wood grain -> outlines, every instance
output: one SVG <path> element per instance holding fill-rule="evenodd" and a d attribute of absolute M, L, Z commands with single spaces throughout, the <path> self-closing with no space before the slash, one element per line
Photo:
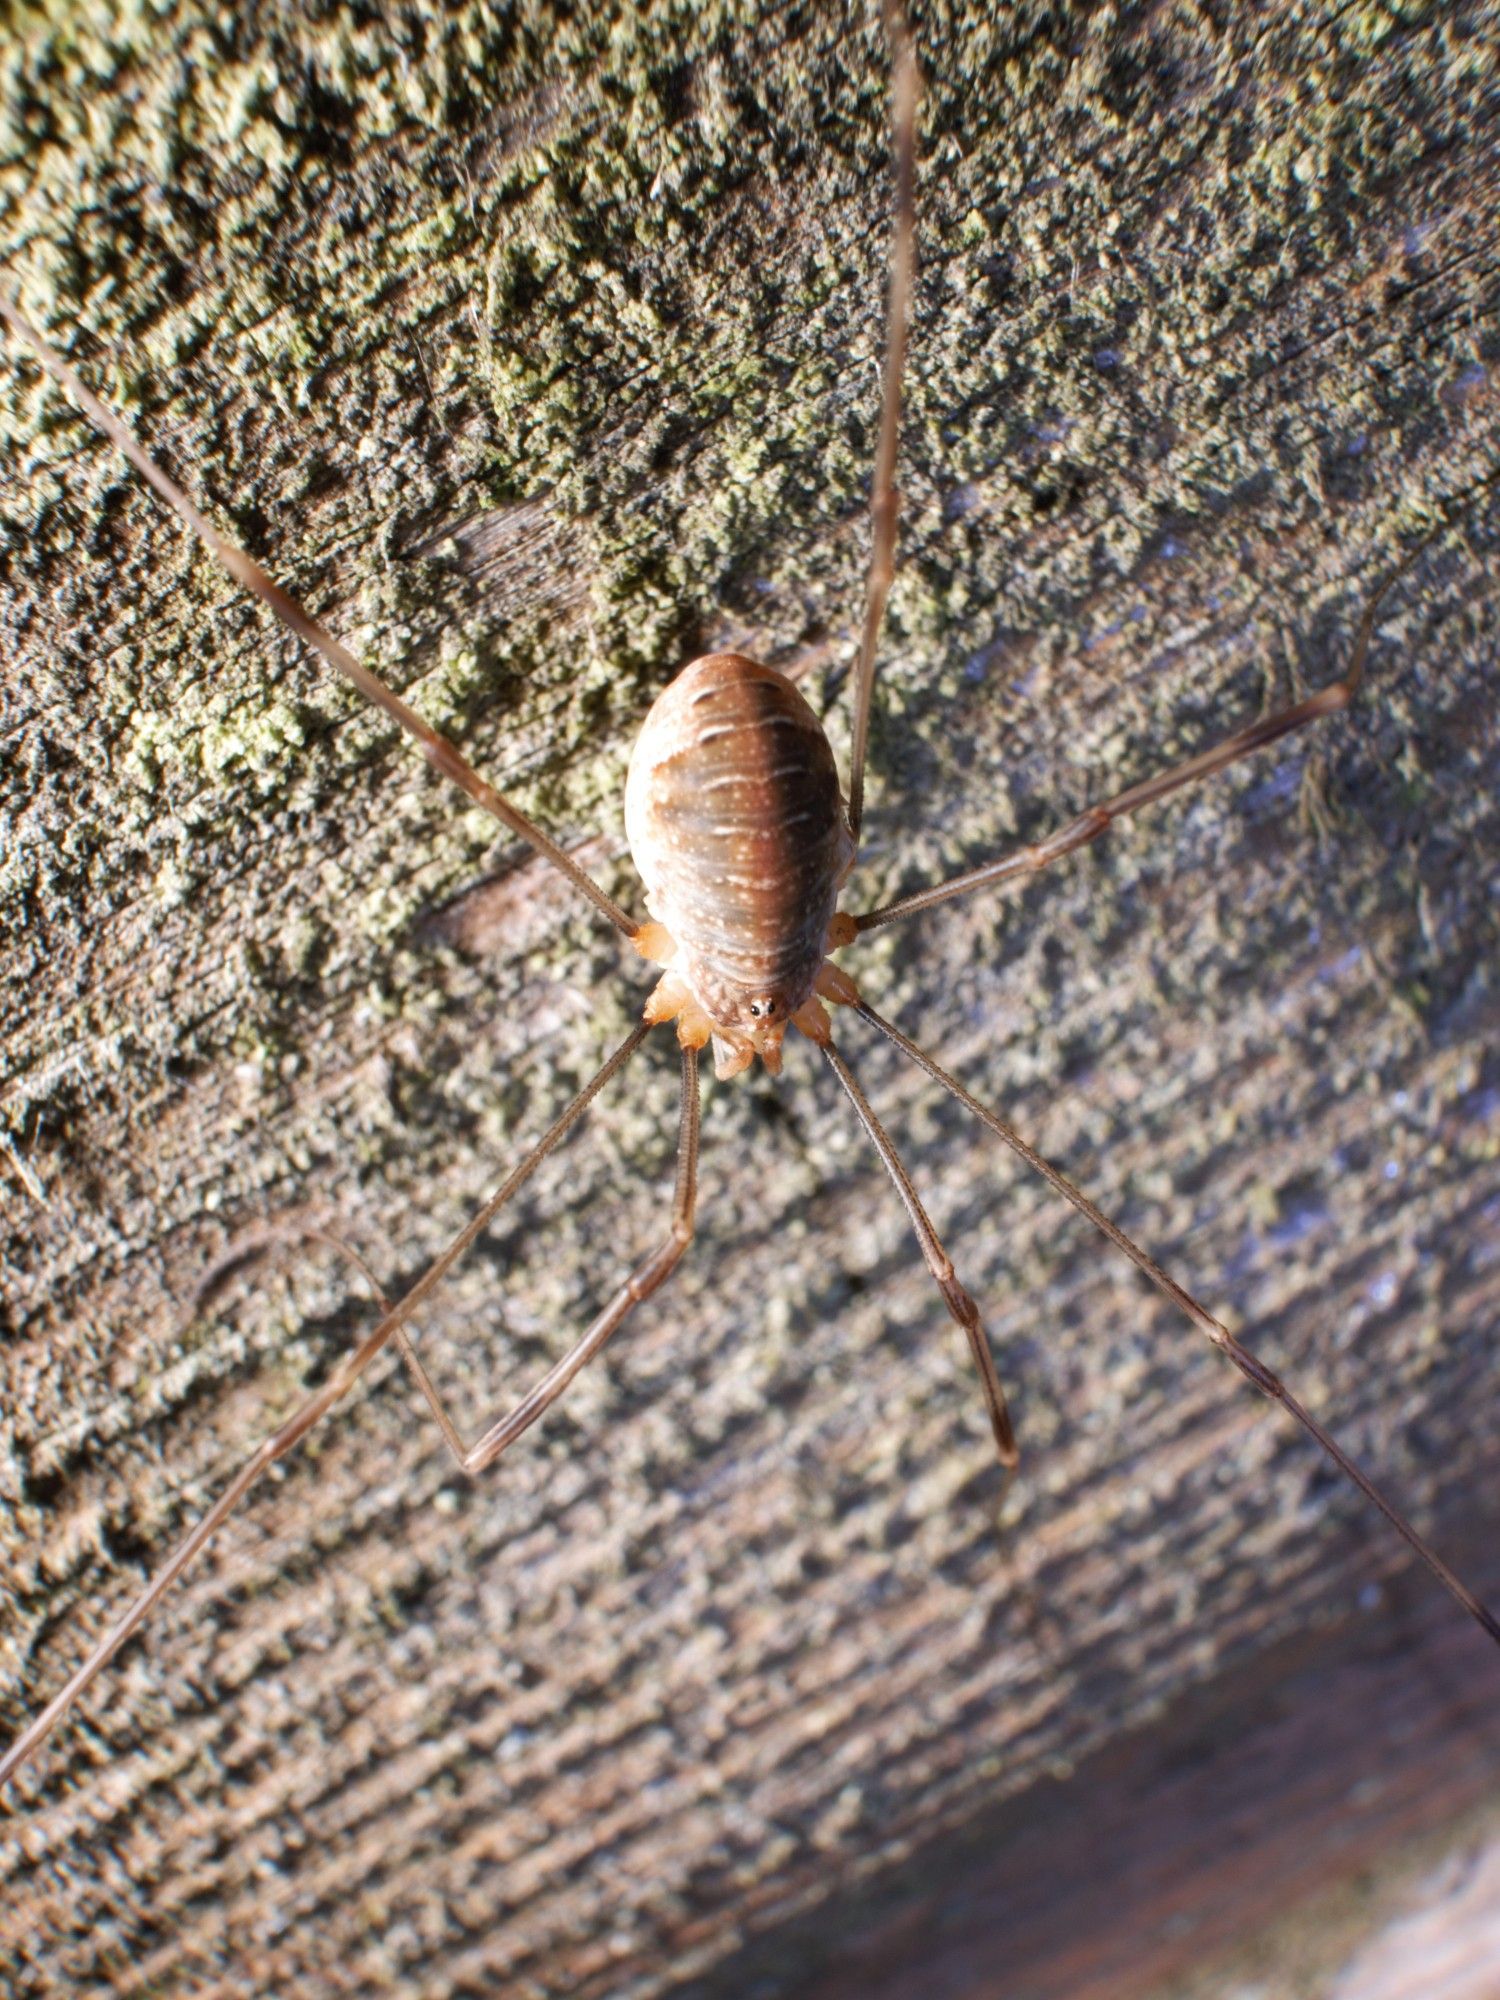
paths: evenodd
<path fill-rule="evenodd" d="M 1487 1689 L 1471 1674 L 1462 1634 L 1426 1618 L 1408 1579 L 1392 1591 L 1371 1590 L 1363 1614 L 1339 1631 L 1297 1634 L 1177 1704 L 1153 1726 L 1110 1744 L 1064 1782 L 1049 1780 L 929 1842 L 920 1856 L 772 1938 L 750 1946 L 683 1996 L 797 1994 L 800 2000 L 990 2000 L 1207 2000 L 1252 1993 L 1259 2000 L 1414 2000 L 1439 1991 L 1458 2000 L 1489 2000 L 1496 1982 L 1494 1867 L 1500 1739 Z M 1480 1576 L 1495 1573 L 1478 1540 L 1469 1554 Z"/>
<path fill-rule="evenodd" d="M 1494 8 L 944 5 L 915 9 L 927 80 L 900 565 L 876 718 L 861 895 L 874 903 L 1026 838 L 1336 672 L 1369 586 L 1419 533 L 1452 522 L 1383 616 L 1357 712 L 1121 832 L 1006 902 L 933 912 L 849 955 L 871 998 L 1002 1109 L 1246 1337 L 1442 1542 L 1488 1531 L 1500 1394 L 1496 1027 L 1497 128 Z M 851 1031 L 845 1045 L 987 1318 L 1025 1454 L 1003 1530 L 985 1411 L 899 1209 L 815 1058 L 706 1094 L 702 1235 L 687 1266 L 529 1444 L 469 1489 L 397 1373 L 384 1374 L 245 1515 L 11 1803 L 0 1831 L 0 1965 L 14 1994 L 663 1995 L 1101 1754 L 1185 1702 L 1344 1622 L 1402 1563 L 1312 1452 L 950 1107 Z M 842 6 L 444 7 L 120 10 L 19 13 L 0 76 L 0 254 L 23 298 L 257 555 L 631 905 L 618 805 L 630 738 L 655 693 L 694 652 L 739 650 L 793 673 L 844 754 L 874 441 L 888 171 L 877 24 Z M 0 894 L 5 1215 L 0 1400 L 0 1727 L 31 1713 L 238 1461 L 369 1320 L 340 1262 L 287 1247 L 310 1216 L 358 1241 L 390 1290 L 411 1279 L 624 1031 L 650 975 L 225 586 L 84 429 L 9 354 L 0 360 Z M 670 1170 L 673 1054 L 664 1046 L 539 1179 L 531 1208 L 477 1256 L 420 1336 L 470 1430 L 528 1386 L 658 1228 Z M 1452 1638 L 1466 1681 L 1497 1673 L 1478 1639 Z M 1453 1614 L 1416 1592 L 1418 1633 Z"/>

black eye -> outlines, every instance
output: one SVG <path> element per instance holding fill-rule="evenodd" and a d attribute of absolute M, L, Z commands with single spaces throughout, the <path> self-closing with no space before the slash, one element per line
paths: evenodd
<path fill-rule="evenodd" d="M 757 1019 L 769 1016 L 774 1012 L 775 1003 L 773 999 L 751 1001 L 749 1007 L 749 1012 L 752 1017 Z"/>

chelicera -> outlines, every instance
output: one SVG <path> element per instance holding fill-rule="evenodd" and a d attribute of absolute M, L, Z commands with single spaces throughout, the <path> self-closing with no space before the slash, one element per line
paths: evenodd
<path fill-rule="evenodd" d="M 907 1210 L 923 1259 L 974 1356 L 1000 1461 L 1013 1470 L 1019 1456 L 1005 1396 L 979 1317 L 895 1149 L 845 1060 L 832 1022 L 850 1012 L 883 1034 L 1091 1222 L 1262 1392 L 1281 1405 L 1380 1511 L 1463 1608 L 1500 1644 L 1500 1624 L 1270 1369 L 1018 1134 L 873 1006 L 834 956 L 867 932 L 969 892 L 1000 887 L 1059 862 L 1124 818 L 1349 704 L 1360 684 L 1383 586 L 1365 609 L 1346 672 L 1319 691 L 1232 734 L 1215 747 L 1089 808 L 1046 838 L 878 909 L 840 910 L 839 899 L 858 855 L 877 647 L 894 562 L 897 524 L 896 462 L 913 261 L 918 71 L 905 19 L 889 9 L 896 189 L 881 423 L 873 483 L 873 550 L 853 692 L 851 765 L 846 793 L 819 718 L 783 674 L 735 653 L 712 654 L 685 667 L 653 704 L 631 760 L 624 806 L 630 849 L 645 886 L 647 919 L 632 917 L 438 733 L 214 527 L 4 294 L 0 318 L 237 580 L 410 735 L 433 767 L 537 852 L 660 972 L 639 1022 L 528 1155 L 402 1299 L 383 1304 L 379 1322 L 281 1429 L 268 1436 L 146 1589 L 0 1759 L 0 1783 L 28 1761 L 268 1467 L 291 1450 L 392 1343 L 399 1348 L 460 1466 L 474 1475 L 488 1466 L 554 1402 L 638 1304 L 663 1285 L 693 1240 L 699 1138 L 699 1053 L 710 1047 L 719 1079 L 739 1076 L 758 1059 L 776 1074 L 788 1032 L 809 1038 L 834 1072 Z M 411 1343 L 407 1325 L 447 1273 L 659 1025 L 669 1023 L 680 1047 L 681 1086 L 676 1185 L 669 1230 L 535 1389 L 472 1443 L 464 1442 Z"/>

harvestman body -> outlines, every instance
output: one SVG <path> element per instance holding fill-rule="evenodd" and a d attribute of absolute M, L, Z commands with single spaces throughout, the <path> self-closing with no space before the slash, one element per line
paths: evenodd
<path fill-rule="evenodd" d="M 759 1058 L 776 1073 L 788 1027 L 814 1041 L 837 1076 L 907 1208 L 924 1260 L 975 1356 L 1001 1461 L 1012 1469 L 1019 1459 L 1004 1396 L 974 1302 L 961 1285 L 902 1164 L 835 1042 L 827 1003 L 856 1012 L 944 1087 L 1125 1254 L 1262 1391 L 1289 1411 L 1498 1645 L 1500 1624 L 1276 1377 L 1046 1160 L 863 998 L 851 977 L 827 957 L 866 931 L 977 888 L 996 887 L 1039 870 L 1095 839 L 1118 819 L 1349 703 L 1360 682 L 1383 585 L 1364 611 L 1347 673 L 1317 693 L 1232 735 L 1219 745 L 1086 811 L 1044 840 L 876 910 L 838 913 L 837 898 L 858 851 L 876 646 L 893 567 L 897 504 L 894 478 L 912 266 L 917 69 L 904 19 L 889 6 L 897 192 L 881 427 L 873 485 L 874 548 L 856 676 L 849 793 L 841 796 L 834 757 L 817 717 L 786 677 L 734 653 L 709 656 L 686 667 L 653 704 L 632 757 L 625 796 L 628 842 L 645 885 L 651 921 L 636 923 L 551 840 L 205 518 L 2 292 L 0 317 L 237 579 L 409 733 L 435 767 L 549 861 L 661 972 L 639 1023 L 528 1156 L 399 1303 L 382 1302 L 382 1319 L 285 1426 L 264 1442 L 152 1582 L 0 1760 L 0 1784 L 15 1775 L 224 1522 L 247 1488 L 328 1412 L 391 1341 L 399 1347 L 457 1460 L 471 1474 L 488 1465 L 548 1407 L 623 1321 L 677 1266 L 693 1235 L 699 1128 L 698 1051 L 712 1043 L 717 1076 L 731 1079 Z M 675 1022 L 683 1067 L 677 1177 L 670 1230 L 536 1389 L 470 1447 L 461 1440 L 405 1331 L 425 1299 L 659 1023 Z"/>

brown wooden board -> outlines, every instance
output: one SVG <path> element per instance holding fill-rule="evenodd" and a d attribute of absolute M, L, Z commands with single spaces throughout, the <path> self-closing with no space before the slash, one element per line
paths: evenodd
<path fill-rule="evenodd" d="M 1386 608 L 1358 712 L 1124 828 L 1014 897 L 933 912 L 847 956 L 877 1001 L 1010 1116 L 1247 1337 L 1441 1541 L 1492 1528 L 1497 1429 L 1496 930 L 1496 12 L 1490 5 L 999 7 L 918 8 L 926 94 L 901 552 L 876 718 L 862 891 L 872 902 L 981 859 L 1336 674 L 1368 589 L 1418 536 L 1453 521 Z M 470 1489 L 392 1363 L 264 1490 L 20 1787 L 0 1830 L 0 1964 L 11 1993 L 658 1995 L 763 1939 L 1322 1624 L 1339 1625 L 1404 1559 L 1300 1437 L 963 1116 L 851 1026 L 843 1040 L 989 1321 L 1025 1454 L 1002 1535 L 993 1447 L 971 1370 L 887 1186 L 815 1058 L 705 1094 L 702 1232 L 692 1258 L 540 1431 Z M 867 529 L 888 195 L 882 40 L 865 8 L 216 8 L 11 9 L 0 71 L 0 257 L 32 310 L 251 549 L 629 901 L 618 801 L 630 739 L 654 692 L 693 652 L 733 646 L 793 674 L 843 749 Z M 410 1281 L 626 1029 L 651 973 L 243 601 L 10 348 L 0 360 L 0 1092 L 4 1329 L 0 1355 L 0 1724 L 19 1728 L 275 1419 L 370 1325 L 370 1306 L 335 1256 L 283 1248 L 311 1220 L 358 1243 L 390 1290 Z M 665 1046 L 610 1098 L 420 1328 L 471 1435 L 535 1378 L 663 1219 L 675 1066 Z M 1500 1665 L 1467 1631 L 1452 1642 L 1477 1683 Z M 1419 1626 L 1459 1616 L 1424 1585 L 1407 1613 Z"/>

